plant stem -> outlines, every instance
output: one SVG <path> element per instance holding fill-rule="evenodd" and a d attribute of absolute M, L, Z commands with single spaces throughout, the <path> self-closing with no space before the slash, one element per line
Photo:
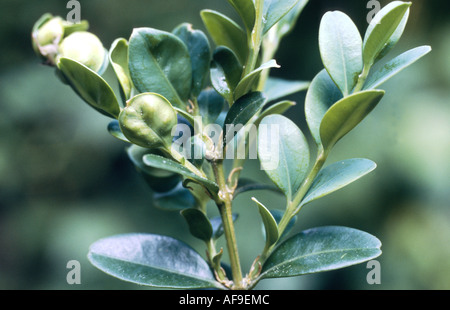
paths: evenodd
<path fill-rule="evenodd" d="M 223 161 L 212 161 L 212 166 L 217 183 L 219 187 L 219 196 L 221 203 L 216 204 L 218 205 L 221 216 L 224 229 L 224 233 L 229 256 L 234 285 L 233 284 L 233 289 L 243 289 L 243 280 L 239 257 L 235 232 L 232 214 L 232 197 L 231 193 L 228 189 L 225 178 L 223 168 Z"/>
<path fill-rule="evenodd" d="M 371 66 L 369 66 L 365 65 L 361 74 L 359 75 L 357 83 L 353 90 L 353 93 L 359 92 L 363 87 L 369 73 Z"/>

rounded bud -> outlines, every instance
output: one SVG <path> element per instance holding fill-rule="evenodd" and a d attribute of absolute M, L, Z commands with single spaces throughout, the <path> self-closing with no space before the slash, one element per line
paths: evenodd
<path fill-rule="evenodd" d="M 59 47 L 59 57 L 66 57 L 81 63 L 96 72 L 99 72 L 103 65 L 107 56 L 107 53 L 98 37 L 91 33 L 86 31 L 77 31 L 64 38 Z"/>
<path fill-rule="evenodd" d="M 127 102 L 127 106 L 123 109 L 118 118 L 121 129 L 126 138 L 133 143 L 146 148 L 170 148 L 172 141 L 172 128 L 177 125 L 177 116 L 176 112 L 170 103 L 162 96 L 155 93 L 142 93 L 132 98 Z"/>
<path fill-rule="evenodd" d="M 42 47 L 51 44 L 58 44 L 62 38 L 64 34 L 64 30 L 63 21 L 61 17 L 54 17 L 49 20 L 42 25 L 37 31 L 35 35 L 35 39 L 37 44 Z"/>

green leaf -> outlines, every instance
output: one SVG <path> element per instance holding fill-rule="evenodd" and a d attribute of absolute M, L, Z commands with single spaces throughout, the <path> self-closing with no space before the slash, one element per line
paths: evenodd
<path fill-rule="evenodd" d="M 132 80 L 136 88 L 141 92 L 154 92 L 162 95 L 173 105 L 180 108 L 185 107 L 185 102 L 189 99 L 192 83 L 192 73 L 191 62 L 188 50 L 185 44 L 176 36 L 170 33 L 150 28 L 137 28 L 134 29 L 129 42 L 129 67 Z"/>
<path fill-rule="evenodd" d="M 321 57 L 324 65 L 333 80 L 345 96 L 349 95 L 357 82 L 359 75 L 363 69 L 362 52 L 362 40 L 358 29 L 351 19 L 345 14 L 339 11 L 327 12 L 323 17 L 320 24 L 319 35 L 319 44 Z"/>
<path fill-rule="evenodd" d="M 59 70 L 60 70 L 74 91 L 87 103 L 96 110 L 105 115 L 112 118 L 117 118 L 121 110 L 116 97 L 112 89 L 106 81 L 98 74 L 84 65 L 68 58 L 60 57 L 57 65 Z"/>
<path fill-rule="evenodd" d="M 187 168 L 180 164 L 170 159 L 165 158 L 157 155 L 152 154 L 148 154 L 143 157 L 143 161 L 145 165 L 151 167 L 158 168 L 169 171 L 179 174 L 183 176 L 187 179 L 191 180 L 202 185 L 211 193 L 215 195 L 218 193 L 219 189 L 217 184 L 205 178 L 194 173 Z"/>
<path fill-rule="evenodd" d="M 292 9 L 296 6 L 299 0 L 264 0 L 263 19 L 263 23 L 264 25 L 263 30 L 263 34 L 270 30 L 270 29 Z"/>
<path fill-rule="evenodd" d="M 178 211 L 190 208 L 196 208 L 196 201 L 190 190 L 184 187 L 181 182 L 179 182 L 175 187 L 168 191 L 162 192 L 158 192 L 154 193 L 153 198 L 153 202 L 155 206 L 161 209 L 169 211 Z"/>
<path fill-rule="evenodd" d="M 265 85 L 264 89 L 264 93 L 267 98 L 268 102 L 276 100 L 293 94 L 300 91 L 306 90 L 310 84 L 309 82 L 305 81 L 285 80 L 285 79 L 269 77 Z"/>
<path fill-rule="evenodd" d="M 223 235 L 224 231 L 223 223 L 221 218 L 220 216 L 216 216 L 218 217 L 211 218 L 210 222 L 213 228 L 213 235 L 214 239 L 217 239 Z M 234 222 L 238 219 L 239 215 L 233 212 L 232 217 L 233 222 Z"/>
<path fill-rule="evenodd" d="M 322 120 L 320 127 L 320 136 L 325 152 L 329 152 L 334 145 L 344 136 L 355 127 L 374 109 L 381 99 L 385 92 L 381 90 L 371 90 L 356 93 L 344 98 L 337 102 L 327 111 Z"/>
<path fill-rule="evenodd" d="M 277 38 L 281 39 L 283 37 L 292 31 L 297 21 L 299 16 L 308 2 L 308 0 L 301 0 L 297 2 L 297 4 L 283 17 L 282 17 L 276 25 L 276 30 Z"/>
<path fill-rule="evenodd" d="M 421 58 L 427 54 L 431 51 L 431 46 L 422 46 L 410 50 L 396 57 L 388 62 L 377 70 L 372 72 L 368 77 L 365 83 L 364 89 L 374 89 L 378 87 L 392 77 Z"/>
<path fill-rule="evenodd" d="M 361 263 L 378 257 L 381 253 L 381 242 L 375 237 L 363 231 L 345 227 L 330 226 L 309 229 L 293 236 L 278 246 L 269 257 L 263 266 L 260 279 L 297 276 L 302 275 L 339 269 Z"/>
<path fill-rule="evenodd" d="M 241 63 L 245 63 L 248 53 L 247 46 L 247 37 L 245 31 L 241 27 L 228 17 L 218 12 L 211 10 L 201 10 L 201 17 L 205 26 L 214 42 L 217 46 L 225 46 L 232 50 L 237 56 L 240 62 Z"/>
<path fill-rule="evenodd" d="M 247 32 L 251 32 L 253 29 L 256 15 L 253 0 L 228 0 L 228 1 L 234 8 L 241 18 L 244 23 L 245 27 L 247 30 Z"/>
<path fill-rule="evenodd" d="M 131 143 L 123 134 L 120 128 L 119 122 L 117 120 L 113 120 L 108 124 L 107 128 L 108 132 L 114 137 L 125 142 Z"/>
<path fill-rule="evenodd" d="M 188 112 L 186 110 L 175 107 L 173 107 L 175 111 L 188 121 L 190 125 L 194 126 L 195 122 L 193 115 L 192 115 Z"/>
<path fill-rule="evenodd" d="M 192 84 L 191 93 L 193 97 L 197 97 L 200 93 L 207 81 L 209 74 L 209 69 L 211 57 L 211 51 L 208 39 L 202 31 L 198 30 L 194 30 L 191 24 L 184 23 L 173 30 L 173 33 L 183 41 L 187 47 L 190 57 L 192 68 Z"/>
<path fill-rule="evenodd" d="M 281 193 L 281 192 L 278 187 L 268 184 L 259 183 L 253 180 L 244 178 L 240 178 L 239 180 L 233 196 L 235 198 L 240 194 L 245 192 L 257 190 L 268 190 L 276 192 Z"/>
<path fill-rule="evenodd" d="M 265 249 L 269 249 L 272 245 L 276 243 L 279 237 L 278 232 L 278 228 L 276 220 L 274 218 L 269 210 L 260 202 L 254 197 L 252 197 L 252 200 L 257 204 L 263 223 L 265 230 L 265 237 L 266 241 L 265 245 Z"/>
<path fill-rule="evenodd" d="M 305 117 L 311 133 L 317 145 L 321 145 L 320 132 L 320 124 L 325 114 L 331 106 L 342 98 L 342 94 L 325 69 L 323 69 L 313 79 L 308 89 L 305 100 Z"/>
<path fill-rule="evenodd" d="M 143 178 L 147 184 L 153 191 L 158 192 L 165 192 L 170 191 L 177 186 L 181 179 L 179 175 L 172 172 L 157 168 L 150 167 L 146 166 L 143 162 L 143 156 L 149 154 L 156 154 L 162 156 L 161 152 L 155 149 L 151 149 L 143 148 L 136 145 L 132 145 L 127 148 L 127 154 L 129 158 L 135 167 L 137 171 Z"/>
<path fill-rule="evenodd" d="M 81 20 L 81 21 L 77 23 L 73 23 L 65 21 L 63 21 L 64 33 L 64 37 L 66 37 L 75 32 L 80 31 L 87 31 L 89 28 L 89 22 L 86 20 Z"/>
<path fill-rule="evenodd" d="M 186 209 L 181 211 L 182 216 L 184 217 L 188 224 L 190 233 L 195 237 L 203 241 L 208 242 L 212 237 L 213 233 L 213 229 L 211 224 L 209 220 L 203 212 L 199 210 L 194 208 L 189 208 L 191 209 Z"/>
<path fill-rule="evenodd" d="M 124 38 L 119 38 L 114 41 L 111 46 L 109 53 L 109 58 L 122 90 L 124 97 L 124 102 L 131 98 L 131 93 L 133 88 L 133 84 L 130 75 L 128 64 L 128 42 Z"/>
<path fill-rule="evenodd" d="M 373 161 L 366 159 L 361 159 L 348 159 L 334 163 L 326 167 L 319 172 L 309 190 L 302 201 L 300 207 L 320 198 L 340 189 L 364 176 L 375 169 L 376 165 Z"/>
<path fill-rule="evenodd" d="M 127 139 L 140 146 L 147 148 L 169 148 L 172 142 L 172 128 L 177 125 L 177 115 L 171 104 L 161 95 L 154 93 L 142 93 L 129 100 L 126 107 L 121 112 L 119 118 L 119 122 L 121 130 Z"/>
<path fill-rule="evenodd" d="M 211 88 L 207 88 L 201 92 L 198 98 L 198 105 L 200 114 L 203 118 L 203 123 L 208 124 L 213 123 L 219 116 L 223 109 L 225 104 L 224 99 L 215 89 Z"/>
<path fill-rule="evenodd" d="M 230 49 L 223 46 L 219 46 L 214 52 L 213 56 L 213 60 L 211 64 L 210 71 L 211 83 L 215 90 L 227 100 L 230 105 L 232 105 L 234 101 L 233 94 L 236 87 L 240 80 L 242 73 L 242 67 L 239 62 L 235 53 Z"/>
<path fill-rule="evenodd" d="M 234 92 L 234 99 L 236 100 L 243 96 L 252 90 L 254 90 L 255 83 L 257 82 L 262 72 L 262 71 L 267 70 L 271 68 L 277 68 L 281 67 L 276 63 L 276 61 L 272 59 L 251 72 L 241 79 L 236 88 Z"/>
<path fill-rule="evenodd" d="M 363 54 L 364 66 L 369 67 L 371 66 L 386 46 L 388 44 L 392 43 L 391 39 L 401 23 L 411 4 L 410 2 L 394 1 L 387 5 L 374 16 L 366 31 L 363 43 Z"/>
<path fill-rule="evenodd" d="M 401 21 L 397 28 L 389 39 L 375 60 L 375 62 L 387 55 L 398 42 L 403 34 L 404 30 L 405 30 L 408 19 L 409 18 L 410 8 L 408 8 Z"/>
<path fill-rule="evenodd" d="M 216 281 L 206 261 L 194 250 L 184 243 L 171 237 L 149 234 L 124 234 L 100 239 L 89 247 L 88 259 L 93 265 L 106 273 L 119 279 L 141 285 L 156 287 L 188 289 L 197 288 L 222 288 L 220 284 Z"/>
<path fill-rule="evenodd" d="M 242 97 L 235 102 L 231 107 L 226 116 L 223 128 L 224 135 L 223 136 L 224 141 L 224 145 L 231 142 L 238 131 L 245 126 L 250 119 L 263 107 L 266 102 L 265 98 L 262 93 L 258 92 L 252 92 Z"/>
<path fill-rule="evenodd" d="M 310 158 L 309 148 L 306 138 L 296 124 L 289 119 L 281 115 L 274 114 L 266 117 L 260 122 L 258 133 L 258 154 L 261 164 L 261 168 L 265 170 L 270 179 L 282 190 L 288 200 L 291 201 L 294 194 L 298 189 L 305 177 L 308 169 Z"/>
<path fill-rule="evenodd" d="M 258 118 L 254 123 L 255 126 L 259 126 L 260 123 L 263 118 L 269 115 L 278 114 L 282 114 L 286 111 L 291 107 L 295 105 L 296 103 L 292 101 L 282 101 L 272 105 L 263 111 Z"/>

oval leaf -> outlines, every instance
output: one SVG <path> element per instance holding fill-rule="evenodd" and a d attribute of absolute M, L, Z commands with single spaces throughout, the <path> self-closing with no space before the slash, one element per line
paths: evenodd
<path fill-rule="evenodd" d="M 224 99 L 215 89 L 211 88 L 206 88 L 208 89 L 203 90 L 198 97 L 198 104 L 200 115 L 202 116 L 202 120 L 205 124 L 209 124 L 214 122 L 219 116 L 223 109 L 225 104 Z"/>
<path fill-rule="evenodd" d="M 320 136 L 325 152 L 329 152 L 332 147 L 344 136 L 355 127 L 374 109 L 381 99 L 385 92 L 381 90 L 371 90 L 356 93 L 344 98 L 337 102 L 327 111 L 322 120 L 320 127 Z"/>
<path fill-rule="evenodd" d="M 297 92 L 302 91 L 307 89 L 310 83 L 306 81 L 285 80 L 285 79 L 269 77 L 266 82 L 264 89 L 264 93 L 267 98 L 267 101 L 273 101 L 293 94 Z"/>
<path fill-rule="evenodd" d="M 304 179 L 308 169 L 310 158 L 309 148 L 306 138 L 296 124 L 284 116 L 275 114 L 267 116 L 261 121 L 258 131 L 258 154 L 261 164 L 261 168 L 266 172 L 269 177 L 283 192 L 289 201 L 290 201 Z"/>
<path fill-rule="evenodd" d="M 194 208 L 189 208 L 191 209 L 186 209 L 181 211 L 182 216 L 183 216 L 188 224 L 190 233 L 195 237 L 203 241 L 208 242 L 211 238 L 213 234 L 213 229 L 211 224 L 209 220 L 203 212 L 199 210 Z"/>
<path fill-rule="evenodd" d="M 120 85 L 122 93 L 123 93 L 124 101 L 130 99 L 133 86 L 132 81 L 130 75 L 128 64 L 128 43 L 124 38 L 119 38 L 114 41 L 111 46 L 109 54 L 110 61 Z"/>
<path fill-rule="evenodd" d="M 209 42 L 205 34 L 199 30 L 194 30 L 191 24 L 185 23 L 173 30 L 173 33 L 184 42 L 188 50 L 190 57 L 192 69 L 192 84 L 191 93 L 193 97 L 197 97 L 200 93 L 206 83 L 209 71 L 211 52 Z"/>
<path fill-rule="evenodd" d="M 427 54 L 431 51 L 431 46 L 422 46 L 410 50 L 396 57 L 388 62 L 383 66 L 377 70 L 372 72 L 368 77 L 365 83 L 364 89 L 374 89 L 378 87 L 392 77 L 421 58 Z"/>
<path fill-rule="evenodd" d="M 296 6 L 299 0 L 264 0 L 263 19 L 263 26 L 264 24 L 263 33 L 265 33 L 268 31 L 281 19 L 292 9 Z"/>
<path fill-rule="evenodd" d="M 181 182 L 177 182 L 179 183 L 173 188 L 171 190 L 159 193 L 157 191 L 153 196 L 153 202 L 155 206 L 161 209 L 169 211 L 177 211 L 196 207 L 196 201 L 190 190 L 184 187 Z"/>
<path fill-rule="evenodd" d="M 228 17 L 218 12 L 211 10 L 201 10 L 201 17 L 203 22 L 214 42 L 218 46 L 225 46 L 232 50 L 237 56 L 240 62 L 241 63 L 245 63 L 248 53 L 247 46 L 247 39 L 245 31 L 241 27 Z"/>
<path fill-rule="evenodd" d="M 323 16 L 320 24 L 319 35 L 319 44 L 321 57 L 324 65 L 331 77 L 342 92 L 345 97 L 349 94 L 357 83 L 358 77 L 363 68 L 362 51 L 362 40 L 358 29 L 351 19 L 345 14 L 338 11 L 328 12 Z"/>
<path fill-rule="evenodd" d="M 254 197 L 252 197 L 252 200 L 257 204 L 263 223 L 265 230 L 265 239 L 266 237 L 265 249 L 269 249 L 270 247 L 271 246 L 277 242 L 279 236 L 278 233 L 278 228 L 276 220 L 274 218 L 269 210 L 261 203 Z"/>
<path fill-rule="evenodd" d="M 393 1 L 387 5 L 375 15 L 368 27 L 363 42 L 363 54 L 364 66 L 371 67 L 375 60 L 390 41 L 391 38 L 401 23 L 411 4 L 400 1 Z"/>
<path fill-rule="evenodd" d="M 118 101 L 112 89 L 106 81 L 98 74 L 82 64 L 69 58 L 59 57 L 58 67 L 74 91 L 87 103 L 96 110 L 105 115 L 112 118 L 118 118 L 121 111 Z"/>
<path fill-rule="evenodd" d="M 363 231 L 345 227 L 330 226 L 310 229 L 302 232 L 288 239 L 277 247 L 269 257 L 263 266 L 260 279 L 296 276 L 338 269 L 361 263 L 378 257 L 381 253 L 381 242 L 375 237 Z"/>
<path fill-rule="evenodd" d="M 116 120 L 114 120 L 110 122 L 107 127 L 108 132 L 114 137 L 125 142 L 131 143 L 123 134 L 120 128 L 119 122 Z"/>
<path fill-rule="evenodd" d="M 336 102 L 342 99 L 342 94 L 325 69 L 324 69 L 316 75 L 309 86 L 305 99 L 305 116 L 309 129 L 317 145 L 321 145 L 320 132 L 320 124 L 327 110 Z"/>
<path fill-rule="evenodd" d="M 277 38 L 281 38 L 288 34 L 294 27 L 297 21 L 299 16 L 308 2 L 308 0 L 299 0 L 295 6 L 282 18 L 280 19 L 276 25 L 276 30 Z"/>
<path fill-rule="evenodd" d="M 302 201 L 300 207 L 331 193 L 338 190 L 355 181 L 372 171 L 376 168 L 376 164 L 372 161 L 367 159 L 348 159 L 334 163 L 326 167 L 319 172 L 309 190 Z"/>
<path fill-rule="evenodd" d="M 194 173 L 187 168 L 176 162 L 170 159 L 165 158 L 154 154 L 148 154 L 143 157 L 143 161 L 146 166 L 154 167 L 180 174 L 186 178 L 194 181 L 204 186 L 210 193 L 214 194 L 218 193 L 219 189 L 217 184 L 209 180 Z"/>
<path fill-rule="evenodd" d="M 230 49 L 223 46 L 219 46 L 214 52 L 210 70 L 211 83 L 215 90 L 221 95 L 228 101 L 229 105 L 232 105 L 234 101 L 233 95 L 235 88 L 239 82 L 242 74 L 242 67 L 239 62 L 235 53 Z"/>
<path fill-rule="evenodd" d="M 263 118 L 269 115 L 276 114 L 282 114 L 297 103 L 293 102 L 295 101 L 282 101 L 272 105 L 263 111 L 255 122 L 255 126 L 259 126 L 260 123 Z"/>
<path fill-rule="evenodd" d="M 281 67 L 276 63 L 276 61 L 272 59 L 251 72 L 241 79 L 236 88 L 234 92 L 234 99 L 236 100 L 251 91 L 254 87 L 255 82 L 257 82 L 262 72 L 271 68 L 277 68 Z"/>
<path fill-rule="evenodd" d="M 240 16 L 247 30 L 247 32 L 251 32 L 253 29 L 256 15 L 253 0 L 228 0 L 229 3 L 233 6 L 236 11 Z"/>
<path fill-rule="evenodd" d="M 155 287 L 174 288 L 223 288 L 220 284 L 216 281 L 206 261 L 196 252 L 192 248 L 180 241 L 169 237 L 150 234 L 124 234 L 101 239 L 90 246 L 88 258 L 93 265 L 108 274 L 128 282 Z"/>
<path fill-rule="evenodd" d="M 131 77 L 135 86 L 141 93 L 146 92 L 154 92 L 162 95 L 172 104 L 180 108 L 184 107 L 186 102 L 189 98 L 192 82 L 192 72 L 190 56 L 186 46 L 179 38 L 170 33 L 150 28 L 137 28 L 134 29 L 129 42 L 129 68 Z"/>

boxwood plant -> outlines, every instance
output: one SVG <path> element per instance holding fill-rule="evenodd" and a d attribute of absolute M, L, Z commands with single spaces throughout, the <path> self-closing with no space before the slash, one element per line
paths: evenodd
<path fill-rule="evenodd" d="M 36 23 L 32 31 L 33 47 L 42 62 L 54 68 L 59 79 L 95 110 L 112 119 L 108 127 L 111 135 L 128 143 L 127 155 L 153 191 L 153 204 L 167 210 L 178 210 L 185 219 L 190 233 L 204 242 L 205 254 L 201 255 L 187 244 L 171 237 L 144 233 L 123 234 L 104 238 L 92 244 L 87 255 L 92 264 L 109 275 L 137 284 L 155 287 L 192 289 L 205 288 L 228 289 L 252 289 L 263 279 L 296 276 L 342 268 L 376 258 L 381 254 L 381 241 L 368 233 L 352 228 L 333 226 L 313 228 L 293 235 L 289 233 L 302 207 L 355 181 L 375 169 L 376 164 L 369 159 L 355 158 L 324 165 L 334 146 L 375 108 L 385 93 L 379 86 L 430 51 L 428 46 L 417 47 L 385 61 L 385 57 L 399 40 L 405 28 L 411 3 L 394 1 L 383 7 L 368 26 L 363 38 L 350 17 L 339 11 L 326 12 L 320 23 L 318 42 L 324 68 L 310 82 L 273 78 L 269 73 L 280 66 L 273 58 L 283 37 L 290 32 L 308 0 L 227 0 L 241 18 L 238 22 L 214 10 L 204 9 L 201 15 L 207 34 L 185 22 L 169 32 L 150 28 L 133 28 L 130 38 L 117 38 L 107 51 L 98 37 L 88 31 L 88 21 L 73 24 L 50 14 L 43 15 Z M 254 197 L 248 202 L 260 212 L 265 244 L 249 270 L 245 272 L 241 269 L 236 237 L 234 223 L 239 217 L 233 210 L 233 200 L 241 193 L 253 190 L 270 190 L 285 196 L 285 206 L 267 206 Z M 295 102 L 282 99 L 298 91 L 306 91 L 304 107 L 307 122 L 314 146 L 309 145 L 305 136 L 295 123 L 283 115 Z M 273 186 L 246 178 L 242 168 L 254 150 Z M 119 85 L 117 94 L 101 75 L 109 65 L 113 68 Z M 213 217 L 208 210 L 214 204 L 221 216 Z M 226 249 L 216 247 L 219 238 L 225 238 Z M 242 151 L 243 156 L 227 156 L 230 150 Z M 221 262 L 225 252 L 228 257 L 228 264 Z"/>

